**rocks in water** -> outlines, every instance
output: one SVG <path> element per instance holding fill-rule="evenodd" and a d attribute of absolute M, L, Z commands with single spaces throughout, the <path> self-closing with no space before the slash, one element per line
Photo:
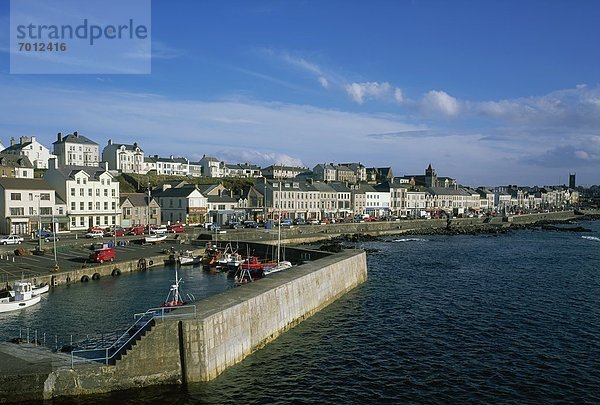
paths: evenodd
<path fill-rule="evenodd" d="M 344 247 L 343 246 L 340 242 L 330 242 L 332 243 L 327 243 L 320 246 L 319 250 L 325 251 L 333 253 L 338 253 L 342 251 Z"/>
<path fill-rule="evenodd" d="M 541 229 L 550 231 L 571 232 L 592 232 L 592 230 L 581 226 L 571 227 L 562 227 L 551 225 L 543 225 L 542 224 Z"/>

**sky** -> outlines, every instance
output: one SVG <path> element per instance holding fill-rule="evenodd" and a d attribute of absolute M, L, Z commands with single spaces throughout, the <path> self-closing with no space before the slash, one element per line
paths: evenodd
<path fill-rule="evenodd" d="M 250 162 L 263 166 L 280 163 L 312 167 L 319 163 L 360 162 L 369 168 L 391 166 L 395 175 L 422 174 L 430 162 L 440 176 L 454 177 L 463 185 L 547 185 L 568 183 L 568 173 L 576 173 L 578 185 L 600 184 L 600 4 L 596 1 L 380 1 L 216 1 L 152 0 L 152 57 L 150 74 L 11 74 L 9 44 L 10 2 L 0 0 L 0 141 L 7 147 L 11 137 L 34 136 L 51 149 L 57 133 L 79 132 L 104 147 L 110 138 L 116 143 L 138 143 L 147 155 L 180 156 L 196 161 L 208 154 L 232 163 Z"/>

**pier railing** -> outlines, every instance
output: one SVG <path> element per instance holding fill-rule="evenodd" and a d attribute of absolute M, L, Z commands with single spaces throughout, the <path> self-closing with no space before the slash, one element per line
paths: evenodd
<path fill-rule="evenodd" d="M 188 305 L 178 307 L 166 307 L 152 308 L 143 313 L 134 314 L 134 318 L 135 322 L 108 347 L 101 347 L 89 349 L 71 351 L 71 369 L 76 364 L 98 362 L 103 363 L 107 365 L 115 363 L 118 358 L 132 346 L 133 342 L 140 338 L 143 334 L 151 329 L 157 319 L 181 318 L 196 317 L 196 305 Z"/>

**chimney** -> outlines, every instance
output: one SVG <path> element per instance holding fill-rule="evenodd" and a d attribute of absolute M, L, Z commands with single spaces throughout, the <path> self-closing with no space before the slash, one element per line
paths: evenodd
<path fill-rule="evenodd" d="M 60 132 L 58 132 L 57 136 L 57 140 L 58 142 L 62 142 L 62 133 Z"/>
<path fill-rule="evenodd" d="M 50 158 L 48 161 L 48 168 L 51 169 L 57 169 L 58 165 L 57 162 L 57 158 Z M 59 134 L 60 136 L 60 133 Z"/>
<path fill-rule="evenodd" d="M 12 146 L 16 145 L 15 144 L 15 138 L 13 137 L 11 137 L 10 144 Z"/>
<path fill-rule="evenodd" d="M 103 162 L 102 162 L 104 166 L 105 171 L 108 171 L 109 169 L 109 165 L 107 161 Z"/>
<path fill-rule="evenodd" d="M 21 136 L 20 139 L 20 144 L 23 145 L 23 144 L 28 142 L 29 140 L 30 139 L 26 136 Z"/>
<path fill-rule="evenodd" d="M 31 137 L 31 142 L 35 142 L 36 141 L 36 137 L 34 136 Z"/>
<path fill-rule="evenodd" d="M 79 136 L 78 131 L 74 131 L 73 134 L 77 139 Z"/>
<path fill-rule="evenodd" d="M 112 139 L 108 139 L 108 145 L 112 145 L 113 144 Z"/>

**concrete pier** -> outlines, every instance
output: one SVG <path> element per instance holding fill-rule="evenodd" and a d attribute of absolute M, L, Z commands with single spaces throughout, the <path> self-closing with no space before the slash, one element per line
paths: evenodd
<path fill-rule="evenodd" d="M 0 398 L 4 401 L 18 401 L 48 399 L 61 396 L 78 396 L 162 384 L 177 384 L 214 379 L 227 368 L 239 362 L 309 316 L 315 313 L 367 280 L 366 254 L 362 251 L 348 250 L 334 255 L 320 254 L 318 258 L 291 269 L 225 292 L 197 303 L 196 318 L 156 320 L 156 324 L 114 365 L 92 364 L 77 365 L 73 368 L 65 362 L 65 355 L 26 345 L 0 345 L 0 364 L 22 365 L 18 367 L 0 368 Z M 42 359 L 43 366 L 36 367 L 35 358 Z"/>

